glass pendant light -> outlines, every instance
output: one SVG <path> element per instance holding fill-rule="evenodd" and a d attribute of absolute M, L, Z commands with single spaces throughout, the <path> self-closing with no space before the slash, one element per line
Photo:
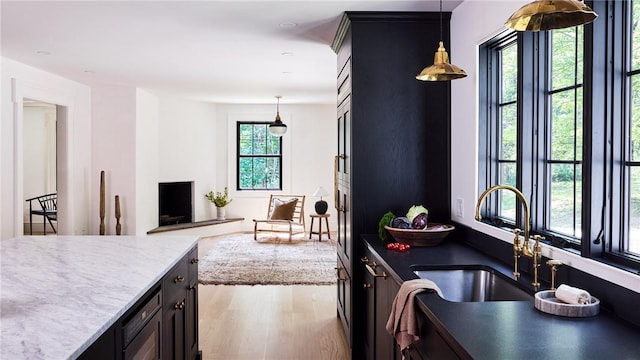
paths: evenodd
<path fill-rule="evenodd" d="M 505 24 L 506 27 L 519 31 L 540 31 L 566 28 L 589 23 L 595 20 L 598 16 L 592 9 L 579 0 L 537 0 L 524 6 L 512 14 Z"/>
<path fill-rule="evenodd" d="M 277 100 L 277 112 L 275 120 L 273 123 L 269 124 L 269 131 L 272 135 L 280 137 L 286 133 L 287 129 L 287 125 L 282 122 L 280 117 L 279 110 L 279 101 L 282 96 L 275 96 Z"/>
<path fill-rule="evenodd" d="M 442 40 L 440 40 L 438 48 L 434 56 L 434 64 L 423 69 L 416 77 L 416 79 L 424 81 L 447 81 L 466 77 L 467 75 L 464 70 L 454 65 L 449 63 L 449 57 Z M 443 30 L 442 29 L 442 0 L 440 0 L 440 39 L 442 39 Z"/>

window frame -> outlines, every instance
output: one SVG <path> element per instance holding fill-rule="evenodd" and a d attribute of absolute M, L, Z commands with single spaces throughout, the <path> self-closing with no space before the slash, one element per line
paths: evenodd
<path fill-rule="evenodd" d="M 283 141 L 282 137 L 277 137 L 270 134 L 268 130 L 268 125 L 272 122 L 260 121 L 236 121 L 236 191 L 282 191 L 283 187 Z M 278 188 L 241 188 L 241 168 L 240 164 L 242 158 L 274 158 L 278 159 L 279 165 L 278 171 L 279 179 Z M 240 139 L 241 133 L 240 129 L 242 125 L 264 125 L 266 128 L 266 133 L 270 136 L 277 138 L 279 143 L 278 148 L 278 155 L 264 154 L 260 154 L 242 155 L 240 149 Z"/>
<path fill-rule="evenodd" d="M 506 30 L 494 37 L 487 47 L 480 47 L 479 67 L 490 70 L 480 73 L 481 82 L 484 86 L 485 92 L 480 91 L 481 101 L 489 102 L 489 105 L 480 111 L 479 133 L 484 135 L 479 138 L 479 168 L 486 168 L 485 176 L 479 176 L 478 180 L 480 192 L 494 184 L 498 183 L 500 176 L 501 151 L 500 147 L 501 115 L 501 77 L 497 76 L 501 67 L 501 60 L 500 51 L 514 44 L 518 47 L 516 33 Z M 493 216 L 486 219 L 497 226 L 512 228 L 516 227 L 513 219 L 497 216 Z M 485 208 L 499 209 L 501 197 L 495 196 L 486 200 Z M 516 206 L 516 219 L 518 211 Z M 518 164 L 516 159 L 516 169 Z"/>
<path fill-rule="evenodd" d="M 584 26 L 583 40 L 582 119 L 582 189 L 581 236 L 578 243 L 568 236 L 546 230 L 548 199 L 544 189 L 550 176 L 546 172 L 549 111 L 547 88 L 550 61 L 546 60 L 549 49 L 549 32 L 504 32 L 479 46 L 480 74 L 479 145 L 478 192 L 498 183 L 493 182 L 497 165 L 491 155 L 496 151 L 495 146 L 497 133 L 491 134 L 497 126 L 494 105 L 496 68 L 491 64 L 491 54 L 505 38 L 516 35 L 518 44 L 518 125 L 517 178 L 516 185 L 528 199 L 531 211 L 531 231 L 546 237 L 544 243 L 634 273 L 640 270 L 640 256 L 624 252 L 625 211 L 626 207 L 624 178 L 625 130 L 629 111 L 626 93 L 629 88 L 625 62 L 629 60 L 628 53 L 630 14 L 628 1 L 590 1 L 600 20 Z M 522 206 L 516 206 L 516 222 L 511 224 L 495 220 L 496 202 L 495 198 L 482 209 L 489 224 L 500 227 L 523 227 Z"/>

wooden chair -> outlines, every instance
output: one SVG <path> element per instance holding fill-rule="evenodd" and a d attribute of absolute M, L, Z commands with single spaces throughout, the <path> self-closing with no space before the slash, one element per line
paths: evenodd
<path fill-rule="evenodd" d="M 57 221 L 57 193 L 53 193 L 28 199 L 25 201 L 29 202 L 29 225 L 30 235 L 33 235 L 32 228 L 32 215 L 38 215 L 43 216 L 43 231 L 46 236 L 46 226 L 47 220 L 56 235 L 57 233 L 52 221 Z M 31 202 L 35 200 L 39 202 L 40 209 L 34 209 Z"/>
<path fill-rule="evenodd" d="M 304 210 L 305 195 L 275 195 L 271 194 L 269 201 L 268 212 L 266 219 L 253 219 L 254 223 L 254 240 L 257 240 L 257 236 L 258 232 L 280 232 L 289 234 L 289 240 L 291 243 L 293 234 L 306 233 Z M 272 219 L 272 215 L 275 207 L 274 199 L 278 199 L 284 202 L 287 202 L 294 199 L 298 199 L 291 220 L 282 220 Z M 269 225 L 269 228 L 259 228 L 259 225 Z"/>

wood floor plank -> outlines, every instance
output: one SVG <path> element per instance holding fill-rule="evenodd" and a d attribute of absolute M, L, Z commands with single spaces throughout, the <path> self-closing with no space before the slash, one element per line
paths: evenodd
<path fill-rule="evenodd" d="M 259 285 L 251 286 L 199 285 L 199 345 L 205 360 L 351 360 L 350 350 L 339 319 L 336 314 L 336 285 Z M 199 257 L 204 257 L 215 238 L 202 238 L 199 243 Z"/>

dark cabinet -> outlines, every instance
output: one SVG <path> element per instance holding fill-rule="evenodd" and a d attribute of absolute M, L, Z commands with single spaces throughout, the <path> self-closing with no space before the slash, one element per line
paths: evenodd
<path fill-rule="evenodd" d="M 393 304 L 395 297 L 399 291 L 401 285 L 390 276 L 385 264 L 378 253 L 369 245 L 365 243 L 365 256 L 360 259 L 362 265 L 365 282 L 363 288 L 365 292 L 365 305 L 363 311 L 366 329 L 364 358 L 370 360 L 376 359 L 381 360 L 402 360 L 404 354 L 404 360 L 426 360 L 433 359 L 444 360 L 460 358 L 453 349 L 444 339 L 435 326 L 424 313 L 416 312 L 416 319 L 420 334 L 420 339 L 412 343 L 402 352 L 393 338 L 386 330 L 386 326 Z"/>
<path fill-rule="evenodd" d="M 197 246 L 195 246 L 156 284 L 111 327 L 78 358 L 82 359 L 104 360 L 136 359 L 145 360 L 186 359 L 190 360 L 202 358 L 198 348 L 198 317 Z"/>
<path fill-rule="evenodd" d="M 389 273 L 375 253 L 369 249 L 366 249 L 365 256 L 361 260 L 363 270 L 365 298 L 364 316 L 366 329 L 365 344 L 365 358 L 371 360 L 377 359 L 382 360 L 401 359 L 402 355 L 392 335 L 387 332 L 386 325 L 389 318 L 395 297 L 400 288 L 400 284 L 390 277 Z"/>
<path fill-rule="evenodd" d="M 342 323 L 344 329 L 351 329 L 351 325 L 350 322 L 352 318 L 351 314 L 352 280 L 351 276 L 344 266 L 341 259 L 338 257 L 336 270 L 337 280 L 337 313 Z"/>
<path fill-rule="evenodd" d="M 200 358 L 200 353 L 198 347 L 198 261 L 199 263 L 197 248 L 195 248 L 189 253 L 187 258 L 188 262 L 189 286 L 188 284 L 186 303 L 186 333 L 187 359 L 191 360 Z"/>
<path fill-rule="evenodd" d="M 351 237 L 350 184 L 349 174 L 350 170 L 350 118 L 349 95 L 344 93 L 347 89 L 345 83 L 349 81 L 348 67 L 346 67 L 339 78 L 343 85 L 339 90 L 339 94 L 343 96 L 338 112 L 338 153 L 335 157 L 334 167 L 335 175 L 335 202 L 338 227 L 336 244 L 338 263 L 337 270 L 338 282 L 337 289 L 338 313 L 346 332 L 349 343 L 351 346 L 352 332 L 350 324 L 352 320 L 351 313 L 352 305 L 351 301 L 352 295 L 351 291 L 352 285 L 352 244 Z"/>
<path fill-rule="evenodd" d="M 166 339 L 163 345 L 163 355 L 165 359 L 184 359 L 186 356 L 186 318 L 184 309 L 186 302 L 186 297 L 185 297 L 170 305 L 170 309 L 165 310 L 163 315 L 164 329 L 163 339 Z"/>
<path fill-rule="evenodd" d="M 197 308 L 197 248 L 195 248 L 166 275 L 163 280 L 163 288 L 165 299 L 163 310 L 164 333 L 163 339 L 168 340 L 163 342 L 163 359 L 187 359 L 191 360 L 198 357 L 197 338 L 198 315 Z"/>
<path fill-rule="evenodd" d="M 436 329 L 436 326 L 424 315 L 417 316 L 418 325 L 420 330 L 421 338 L 417 341 L 411 344 L 409 348 L 404 352 L 411 355 L 407 358 L 414 359 L 431 359 L 454 360 L 464 358 L 457 355 L 449 344 L 444 339 Z"/>
<path fill-rule="evenodd" d="M 431 64 L 440 38 L 440 13 L 368 12 L 346 12 L 342 19 L 332 45 L 338 60 L 337 97 L 337 152 L 335 158 L 334 197 L 338 218 L 338 254 L 341 277 L 350 281 L 351 286 L 345 286 L 343 281 L 338 281 L 338 313 L 352 349 L 352 359 L 364 358 L 366 330 L 363 311 L 353 311 L 355 304 L 362 304 L 367 293 L 362 290 L 366 280 L 358 262 L 365 252 L 364 246 L 358 240 L 362 234 L 376 233 L 379 219 L 387 210 L 403 216 L 411 205 L 421 204 L 429 209 L 430 220 L 438 222 L 450 221 L 450 82 L 423 82 L 415 79 L 416 74 L 426 66 Z M 443 41 L 448 42 L 450 13 L 443 13 Z M 349 287 L 351 294 L 341 294 Z"/>

